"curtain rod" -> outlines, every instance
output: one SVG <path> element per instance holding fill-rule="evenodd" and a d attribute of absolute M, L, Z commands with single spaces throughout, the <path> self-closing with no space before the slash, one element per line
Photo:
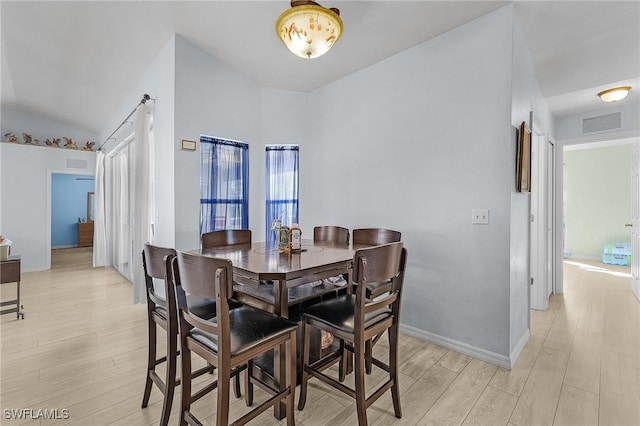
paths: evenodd
<path fill-rule="evenodd" d="M 141 100 L 134 108 L 131 112 L 122 122 L 106 139 L 96 150 L 97 151 L 101 150 L 104 145 L 111 139 L 116 139 L 112 137 L 121 127 L 127 123 L 129 119 L 135 112 L 139 106 L 144 104 L 148 101 L 151 100 L 156 101 L 147 94 L 143 94 L 143 96 Z"/>

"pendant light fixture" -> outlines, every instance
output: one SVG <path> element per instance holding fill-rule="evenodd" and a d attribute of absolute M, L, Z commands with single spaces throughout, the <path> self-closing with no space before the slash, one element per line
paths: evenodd
<path fill-rule="evenodd" d="M 341 35 L 343 30 L 343 24 L 339 14 L 339 10 L 335 8 L 326 8 L 311 0 L 292 0 L 290 9 L 280 15 L 276 23 L 276 33 L 291 52 L 300 57 L 310 59 L 319 57 L 328 52 Z"/>
<path fill-rule="evenodd" d="M 611 88 L 598 93 L 597 96 L 601 98 L 605 102 L 613 102 L 618 101 L 625 98 L 628 94 L 631 89 L 630 86 L 620 86 L 622 87 Z"/>

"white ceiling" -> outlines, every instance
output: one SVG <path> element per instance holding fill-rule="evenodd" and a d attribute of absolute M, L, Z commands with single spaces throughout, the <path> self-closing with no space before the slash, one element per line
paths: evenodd
<path fill-rule="evenodd" d="M 66 1 L 0 1 L 2 48 L 1 107 L 29 112 L 95 132 L 103 131 L 105 117 L 109 117 L 135 85 L 159 50 L 177 33 L 261 85 L 299 91 L 310 91 L 416 45 L 511 2 L 503 1 L 325 1 L 323 6 L 340 8 L 345 28 L 343 36 L 326 56 L 312 60 L 304 60 L 289 53 L 275 35 L 274 27 L 277 16 L 289 7 L 289 1 Z M 555 116 L 606 108 L 594 94 L 615 83 L 628 82 L 635 88 L 624 102 L 638 102 L 640 98 L 640 1 L 515 1 L 517 17 L 530 50 L 543 94 Z"/>

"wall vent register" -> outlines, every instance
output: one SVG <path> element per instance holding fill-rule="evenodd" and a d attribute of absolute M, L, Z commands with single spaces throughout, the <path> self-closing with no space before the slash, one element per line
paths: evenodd
<path fill-rule="evenodd" d="M 622 112 L 615 112 L 613 113 L 606 114 L 585 118 L 582 119 L 582 133 L 585 134 L 609 130 L 622 129 Z"/>

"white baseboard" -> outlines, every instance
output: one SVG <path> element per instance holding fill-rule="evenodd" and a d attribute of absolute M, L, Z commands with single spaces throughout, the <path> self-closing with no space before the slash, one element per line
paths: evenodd
<path fill-rule="evenodd" d="M 509 368 L 510 370 L 517 360 L 529 339 L 530 337 L 530 330 L 526 329 L 517 345 L 515 346 L 513 350 L 510 354 L 510 366 Z"/>
<path fill-rule="evenodd" d="M 401 332 L 455 351 L 506 369 L 511 369 L 512 364 L 511 360 L 516 361 L 511 356 L 509 357 L 485 350 L 474 346 L 432 333 L 410 326 L 400 324 L 400 330 Z M 518 345 L 519 350 L 517 354 L 514 348 L 514 354 L 518 355 L 522 348 L 519 348 L 521 341 Z M 527 343 L 525 338 L 524 343 Z"/>
<path fill-rule="evenodd" d="M 572 254 L 569 256 L 564 257 L 565 260 L 584 260 L 597 261 L 601 261 L 602 257 L 601 256 L 583 255 L 578 255 Z"/>

